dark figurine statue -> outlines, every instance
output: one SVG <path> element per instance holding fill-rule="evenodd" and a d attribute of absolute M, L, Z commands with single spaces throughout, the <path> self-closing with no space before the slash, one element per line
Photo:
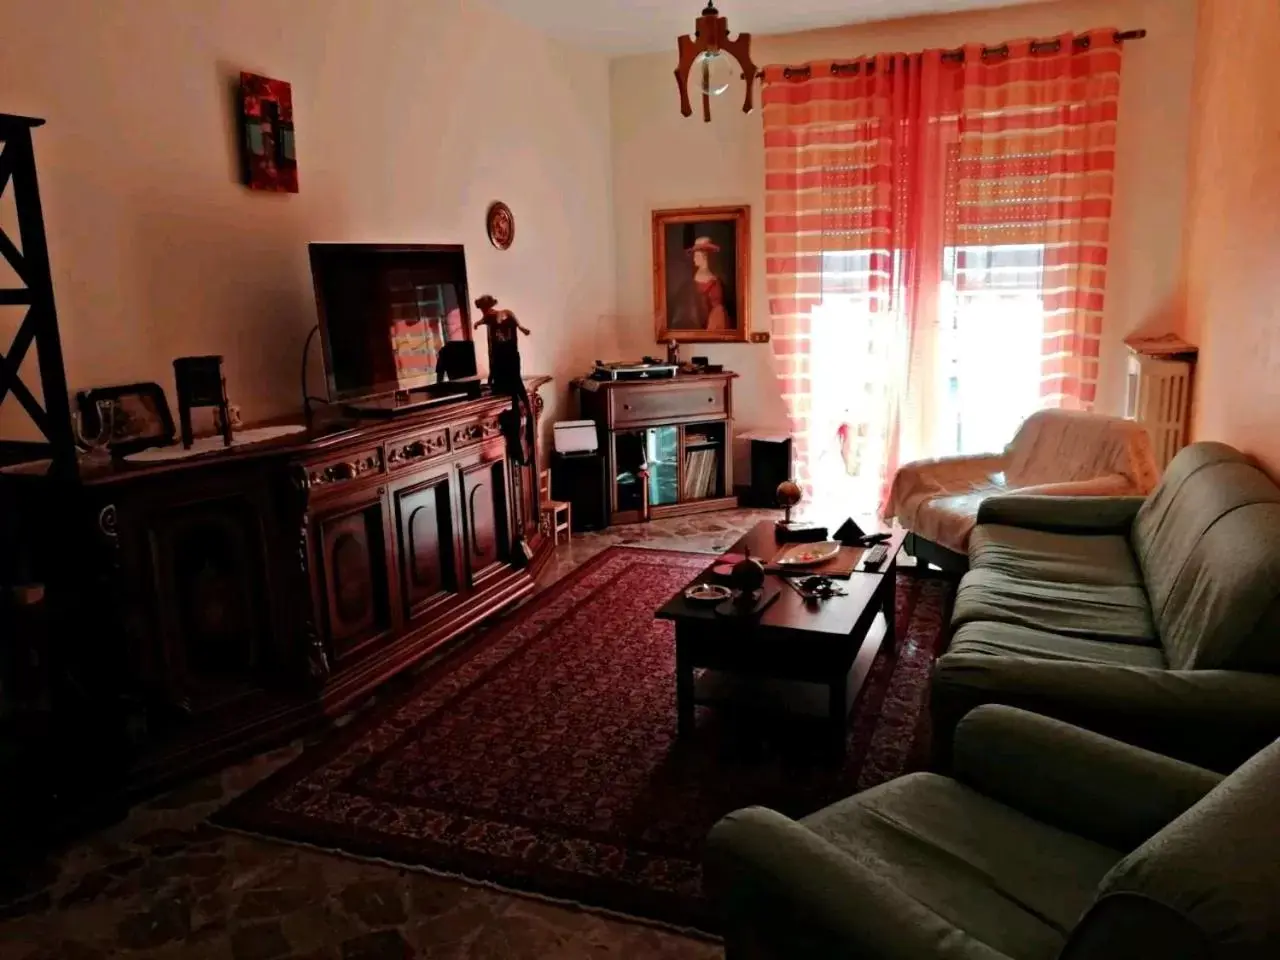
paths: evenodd
<path fill-rule="evenodd" d="M 534 447 L 534 416 L 528 393 L 523 381 L 517 334 L 529 335 L 531 331 L 522 325 L 511 311 L 496 309 L 498 300 L 487 294 L 474 301 L 481 314 L 474 327 L 487 327 L 490 371 L 490 384 L 494 392 L 512 397 L 512 408 L 501 420 L 510 458 L 520 464 L 528 463 Z M 520 422 L 523 414 L 525 425 L 525 444 L 521 443 Z"/>

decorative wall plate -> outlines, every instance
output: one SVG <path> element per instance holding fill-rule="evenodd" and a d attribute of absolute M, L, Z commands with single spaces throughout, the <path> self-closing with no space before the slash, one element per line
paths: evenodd
<path fill-rule="evenodd" d="M 488 238 L 493 246 L 500 250 L 508 250 L 513 243 L 515 231 L 514 217 L 508 205 L 498 200 L 489 206 L 486 216 L 486 226 Z"/>

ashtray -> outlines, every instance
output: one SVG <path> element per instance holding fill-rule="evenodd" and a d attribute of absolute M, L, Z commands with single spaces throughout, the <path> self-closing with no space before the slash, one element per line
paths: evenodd
<path fill-rule="evenodd" d="M 715 584 L 701 583 L 689 587 L 684 593 L 684 597 L 691 602 L 700 603 L 719 603 L 729 599 L 732 595 L 732 591 L 727 587 Z"/>

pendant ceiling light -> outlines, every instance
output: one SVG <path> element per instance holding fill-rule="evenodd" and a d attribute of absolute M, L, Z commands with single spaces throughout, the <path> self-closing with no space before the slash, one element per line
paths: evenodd
<path fill-rule="evenodd" d="M 712 0 L 703 10 L 696 22 L 694 35 L 678 37 L 679 61 L 675 73 L 680 93 L 682 114 L 687 117 L 693 113 L 690 96 L 691 83 L 702 100 L 704 122 L 710 122 L 710 98 L 724 94 L 732 84 L 735 61 L 745 84 L 744 113 L 750 113 L 753 108 L 753 93 L 757 70 L 750 56 L 750 33 L 740 33 L 736 39 L 730 40 L 727 18 L 720 16 Z"/>

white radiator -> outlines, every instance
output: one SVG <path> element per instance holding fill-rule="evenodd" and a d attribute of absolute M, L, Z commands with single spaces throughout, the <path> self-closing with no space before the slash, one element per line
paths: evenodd
<path fill-rule="evenodd" d="M 1194 361 L 1166 359 L 1131 353 L 1128 359 L 1128 375 L 1126 417 L 1146 425 L 1153 444 L 1156 461 L 1161 471 L 1188 441 L 1191 415 L 1191 389 Z"/>

